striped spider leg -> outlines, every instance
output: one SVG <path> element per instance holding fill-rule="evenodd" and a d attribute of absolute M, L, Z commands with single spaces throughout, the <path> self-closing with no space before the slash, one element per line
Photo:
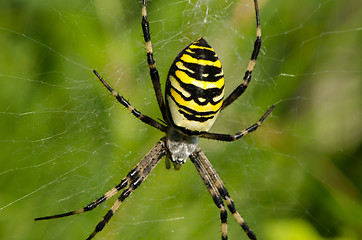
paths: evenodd
<path fill-rule="evenodd" d="M 241 131 L 233 135 L 227 134 L 213 133 L 209 133 L 209 132 L 201 134 L 200 137 L 210 139 L 216 140 L 229 142 L 238 140 L 239 139 L 247 134 L 256 130 L 262 123 L 271 112 L 274 109 L 275 105 L 272 105 L 257 122 Z"/>
<path fill-rule="evenodd" d="M 190 155 L 190 158 L 193 163 L 198 171 L 216 205 L 220 210 L 221 226 L 222 236 L 222 240 L 226 240 L 228 238 L 227 229 L 227 212 L 225 207 L 223 203 L 223 198 L 226 202 L 227 206 L 229 210 L 235 218 L 249 238 L 252 240 L 256 240 L 256 236 L 249 227 L 236 209 L 233 201 L 230 196 L 221 179 L 218 175 L 216 171 L 200 148 L 197 148 L 194 154 Z"/>
<path fill-rule="evenodd" d="M 254 46 L 252 54 L 241 84 L 225 99 L 221 108 L 221 110 L 222 110 L 228 106 L 238 98 L 238 97 L 242 95 L 248 86 L 252 76 L 252 72 L 256 63 L 257 59 L 261 46 L 262 42 L 261 37 L 261 29 L 259 13 L 258 2 L 257 0 L 254 0 L 254 4 L 256 19 L 256 39 L 254 43 Z"/>
<path fill-rule="evenodd" d="M 162 94 L 162 90 L 160 82 L 160 79 L 158 71 L 156 67 L 156 63 L 153 57 L 153 53 L 151 40 L 149 23 L 147 19 L 147 17 L 146 0 L 143 0 L 142 11 L 142 27 L 144 39 L 146 45 L 147 61 L 150 72 L 149 71 L 150 75 L 158 104 L 163 117 L 164 121 L 168 122 L 168 118 L 166 113 L 166 109 L 163 96 Z"/>
<path fill-rule="evenodd" d="M 59 218 L 78 214 L 93 210 L 107 200 L 119 192 L 123 189 L 125 189 L 120 195 L 111 208 L 97 225 L 95 229 L 89 236 L 87 240 L 91 239 L 99 232 L 100 232 L 109 221 L 125 199 L 133 193 L 136 188 L 140 186 L 143 181 L 148 177 L 151 172 L 159 162 L 163 156 L 167 154 L 167 150 L 164 137 L 150 150 L 132 170 L 128 173 L 126 177 L 122 179 L 120 183 L 100 197 L 86 206 L 80 209 L 73 211 L 61 214 L 37 218 L 34 220 L 45 220 Z"/>

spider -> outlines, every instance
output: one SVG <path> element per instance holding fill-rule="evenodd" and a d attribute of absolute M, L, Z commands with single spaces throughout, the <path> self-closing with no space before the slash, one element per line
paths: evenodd
<path fill-rule="evenodd" d="M 179 170 L 189 157 L 195 166 L 220 212 L 222 240 L 227 240 L 227 212 L 224 201 L 232 214 L 250 239 L 257 239 L 254 234 L 236 209 L 233 201 L 219 176 L 203 152 L 198 145 L 198 138 L 204 138 L 225 141 L 235 141 L 258 128 L 273 109 L 274 105 L 254 124 L 233 135 L 208 132 L 214 123 L 219 113 L 237 99 L 248 87 L 261 45 L 261 31 L 259 15 L 258 2 L 254 0 L 256 19 L 256 39 L 251 57 L 241 84 L 224 100 L 224 75 L 219 59 L 211 46 L 202 38 L 193 42 L 180 52 L 175 59 L 170 68 L 166 82 L 165 91 L 165 99 L 163 98 L 161 86 L 153 55 L 150 33 L 149 23 L 147 19 L 146 0 L 143 0 L 142 13 L 142 29 L 146 46 L 148 66 L 159 108 L 162 114 L 163 119 L 161 123 L 141 113 L 107 84 L 97 71 L 93 70 L 95 75 L 114 97 L 136 117 L 145 123 L 163 132 L 167 135 L 160 139 L 156 144 L 127 175 L 114 187 L 97 199 L 81 209 L 61 214 L 37 218 L 34 220 L 41 220 L 59 218 L 90 211 L 94 209 L 119 192 L 124 189 L 109 211 L 104 216 L 87 239 L 91 239 L 103 229 L 126 198 L 134 192 L 149 175 L 162 158 L 166 155 L 166 168 L 171 168 L 171 162 L 175 170 Z"/>

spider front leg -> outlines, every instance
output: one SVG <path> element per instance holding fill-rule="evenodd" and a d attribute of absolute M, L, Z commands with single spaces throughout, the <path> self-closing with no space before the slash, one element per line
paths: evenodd
<path fill-rule="evenodd" d="M 261 47 L 261 30 L 259 12 L 258 4 L 257 0 L 254 0 L 254 4 L 256 17 L 256 39 L 254 43 L 254 46 L 253 51 L 242 82 L 224 101 L 221 107 L 221 111 L 233 102 L 241 95 L 243 94 L 246 89 L 247 88 L 252 76 L 252 72 L 256 63 L 257 58 Z"/>
<path fill-rule="evenodd" d="M 244 136 L 245 135 L 256 130 L 263 122 L 266 118 L 271 112 L 274 109 L 275 105 L 274 105 L 267 110 L 267 111 L 257 122 L 241 131 L 233 135 L 226 134 L 212 133 L 204 133 L 200 135 L 200 137 L 210 139 L 222 141 L 228 141 L 228 142 L 237 140 Z"/>
<path fill-rule="evenodd" d="M 142 13 L 142 27 L 145 44 L 146 44 L 147 60 L 150 72 L 150 75 L 157 100 L 160 109 L 164 120 L 167 122 L 167 115 L 165 109 L 165 105 L 162 93 L 162 89 L 161 87 L 159 74 L 156 65 L 155 61 L 153 57 L 153 53 L 151 40 L 149 24 L 147 17 L 146 0 L 143 0 Z"/>
<path fill-rule="evenodd" d="M 133 107 L 130 103 L 117 93 L 113 88 L 109 86 L 96 70 L 93 70 L 93 72 L 102 83 L 111 93 L 118 101 L 120 103 L 128 109 L 132 114 L 143 122 L 149 125 L 162 131 L 162 132 L 166 132 L 167 131 L 167 127 L 161 124 L 155 120 L 145 115 L 144 115 Z"/>

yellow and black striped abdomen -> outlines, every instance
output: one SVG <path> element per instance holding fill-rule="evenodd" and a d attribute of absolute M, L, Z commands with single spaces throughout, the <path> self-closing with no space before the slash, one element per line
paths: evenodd
<path fill-rule="evenodd" d="M 170 120 L 175 127 L 188 134 L 196 134 L 208 131 L 215 121 L 223 102 L 224 92 L 224 76 L 220 61 L 211 47 L 202 37 L 181 51 L 174 61 L 169 72 L 166 84 L 166 100 L 168 111 L 168 116 Z"/>

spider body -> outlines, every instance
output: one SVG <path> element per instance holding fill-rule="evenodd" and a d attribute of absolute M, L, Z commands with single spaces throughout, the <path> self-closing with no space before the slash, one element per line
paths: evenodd
<path fill-rule="evenodd" d="M 209 130 L 214 123 L 220 111 L 222 105 L 224 94 L 224 76 L 220 61 L 214 51 L 203 38 L 200 38 L 192 43 L 180 52 L 172 64 L 169 71 L 166 83 L 165 94 L 167 116 L 169 127 L 166 138 L 171 160 L 174 164 L 177 170 L 195 150 L 198 145 L 198 135 Z"/>
<path fill-rule="evenodd" d="M 125 177 L 114 187 L 97 199 L 80 209 L 61 214 L 37 218 L 34 220 L 43 220 L 64 217 L 90 211 L 94 209 L 116 194 L 122 191 L 110 209 L 104 216 L 87 239 L 91 239 L 104 228 L 125 199 L 139 187 L 163 157 L 167 156 L 166 167 L 170 168 L 170 159 L 176 170 L 190 158 L 201 177 L 220 212 L 221 226 L 221 238 L 224 240 L 228 239 L 227 228 L 227 212 L 224 202 L 250 240 L 256 240 L 256 236 L 245 222 L 236 209 L 233 201 L 218 174 L 198 145 L 199 138 L 204 138 L 222 141 L 234 141 L 257 129 L 271 112 L 275 106 L 270 107 L 257 122 L 233 135 L 209 132 L 219 113 L 238 98 L 246 89 L 251 79 L 251 75 L 261 46 L 261 32 L 257 0 L 254 0 L 257 32 L 253 52 L 241 83 L 233 92 L 224 99 L 224 76 L 220 61 L 214 51 L 202 37 L 189 45 L 179 53 L 172 64 L 166 81 L 165 94 L 165 99 L 163 98 L 161 85 L 153 54 L 146 9 L 146 0 L 143 0 L 142 15 L 142 27 L 146 48 L 148 65 L 157 101 L 164 121 L 161 123 L 135 109 L 131 104 L 110 87 L 95 69 L 94 74 L 115 98 L 136 117 L 143 122 L 163 132 L 167 135 L 160 139 L 156 144 Z"/>

